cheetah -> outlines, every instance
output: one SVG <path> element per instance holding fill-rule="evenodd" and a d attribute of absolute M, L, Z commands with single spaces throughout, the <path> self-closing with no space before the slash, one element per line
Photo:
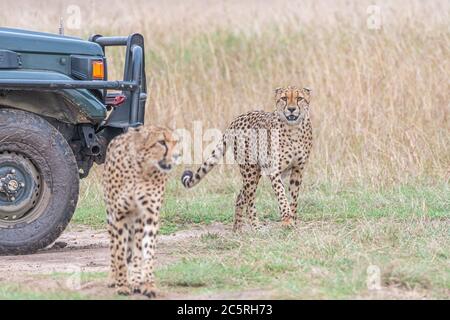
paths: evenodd
<path fill-rule="evenodd" d="M 131 128 L 125 133 L 115 138 L 108 147 L 106 157 L 103 178 L 103 187 L 107 213 L 108 231 L 110 239 L 111 266 L 109 287 L 115 287 L 118 294 L 127 295 L 134 293 L 140 293 L 149 297 L 155 297 L 156 293 L 153 273 L 157 232 L 159 228 L 159 214 L 163 199 L 168 174 L 174 166 L 179 155 L 176 150 L 177 139 L 170 129 L 153 126 L 143 127 Z"/>
<path fill-rule="evenodd" d="M 250 221 L 251 227 L 258 229 L 259 225 L 255 205 L 256 189 L 262 175 L 268 175 L 277 198 L 283 226 L 291 227 L 295 224 L 300 186 L 302 182 L 303 173 L 312 148 L 312 126 L 310 118 L 310 103 L 311 91 L 307 88 L 288 87 L 275 89 L 275 108 L 274 112 L 254 111 L 238 116 L 227 128 L 222 138 L 209 157 L 198 169 L 195 174 L 188 170 L 184 171 L 181 178 L 182 184 L 187 188 L 192 188 L 215 166 L 226 153 L 226 149 L 232 145 L 234 157 L 238 164 L 243 181 L 243 186 L 237 197 L 235 205 L 235 218 L 233 231 L 242 230 L 244 211 Z M 289 176 L 289 191 L 291 198 L 290 204 L 282 181 Z"/>

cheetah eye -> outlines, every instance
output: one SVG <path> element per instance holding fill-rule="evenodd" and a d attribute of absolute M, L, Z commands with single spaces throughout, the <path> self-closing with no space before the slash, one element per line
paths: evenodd
<path fill-rule="evenodd" d="M 164 140 L 159 140 L 158 143 L 164 146 L 166 146 L 166 144 Z"/>
<path fill-rule="evenodd" d="M 285 96 L 280 98 L 284 101 L 287 101 L 287 97 Z"/>
<path fill-rule="evenodd" d="M 297 100 L 299 102 L 305 99 L 302 97 L 298 97 Z"/>

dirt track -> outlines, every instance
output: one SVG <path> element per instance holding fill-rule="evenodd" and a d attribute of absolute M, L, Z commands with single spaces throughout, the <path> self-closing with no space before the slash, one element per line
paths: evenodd
<path fill-rule="evenodd" d="M 66 286 L 67 279 L 63 277 L 59 280 L 41 276 L 46 274 L 88 272 L 107 272 L 109 267 L 109 260 L 108 237 L 106 231 L 96 231 L 85 227 L 71 226 L 64 233 L 52 246 L 33 255 L 13 256 L 1 257 L 0 262 L 0 270 L 4 271 L 0 275 L 0 282 L 5 282 L 23 284 L 27 287 L 37 288 L 41 291 L 55 289 Z M 211 224 L 213 225 L 199 227 L 169 235 L 160 235 L 158 239 L 157 267 L 175 262 L 179 257 L 173 254 L 173 249 L 178 245 L 187 241 L 192 241 L 208 233 L 224 234 L 230 231 L 222 224 Z M 106 288 L 106 280 L 83 283 L 79 289 L 81 293 L 96 297 L 114 297 L 114 290 Z M 187 298 L 187 296 L 176 294 L 167 295 L 162 293 L 159 298 Z M 216 298 L 212 296 L 203 296 L 198 298 Z M 229 298 L 240 298 L 234 296 Z"/>
<path fill-rule="evenodd" d="M 108 271 L 109 261 L 108 236 L 106 231 L 95 231 L 89 228 L 75 227 L 70 227 L 64 233 L 52 246 L 33 255 L 13 256 L 2 257 L 0 261 L 0 269 L 5 271 L 9 274 L 14 276 L 20 273 L 30 273 L 34 274 L 56 272 L 66 272 L 78 267 L 84 272 Z M 158 265 L 163 265 L 174 261 L 178 258 L 171 255 L 171 245 L 189 239 L 194 239 L 208 233 L 222 233 L 227 232 L 224 226 L 220 224 L 213 224 L 211 225 L 178 232 L 171 235 L 160 235 L 158 238 Z"/>

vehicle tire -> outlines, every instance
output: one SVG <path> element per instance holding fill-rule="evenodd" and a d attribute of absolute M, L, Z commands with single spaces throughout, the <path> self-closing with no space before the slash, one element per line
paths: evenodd
<path fill-rule="evenodd" d="M 69 222 L 75 210 L 78 199 L 79 187 L 79 177 L 77 165 L 73 152 L 65 139 L 49 122 L 35 114 L 13 109 L 0 109 L 0 255 L 29 254 L 46 247 L 56 240 L 64 230 Z"/>

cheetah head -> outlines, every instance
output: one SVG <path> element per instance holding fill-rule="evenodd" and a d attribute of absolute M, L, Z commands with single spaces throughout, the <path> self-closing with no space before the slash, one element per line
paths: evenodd
<path fill-rule="evenodd" d="M 151 170 L 152 167 L 163 173 L 169 173 L 175 166 L 180 158 L 180 154 L 178 148 L 178 137 L 170 130 L 166 128 L 153 126 L 143 128 L 139 133 L 139 135 L 136 141 L 136 150 L 141 162 L 144 163 L 143 170 Z"/>
<path fill-rule="evenodd" d="M 309 114 L 309 108 L 310 96 L 311 90 L 307 88 L 300 89 L 296 87 L 288 86 L 289 87 L 278 88 L 275 90 L 276 110 L 281 120 L 285 121 L 288 125 L 296 125 L 301 123 Z"/>

